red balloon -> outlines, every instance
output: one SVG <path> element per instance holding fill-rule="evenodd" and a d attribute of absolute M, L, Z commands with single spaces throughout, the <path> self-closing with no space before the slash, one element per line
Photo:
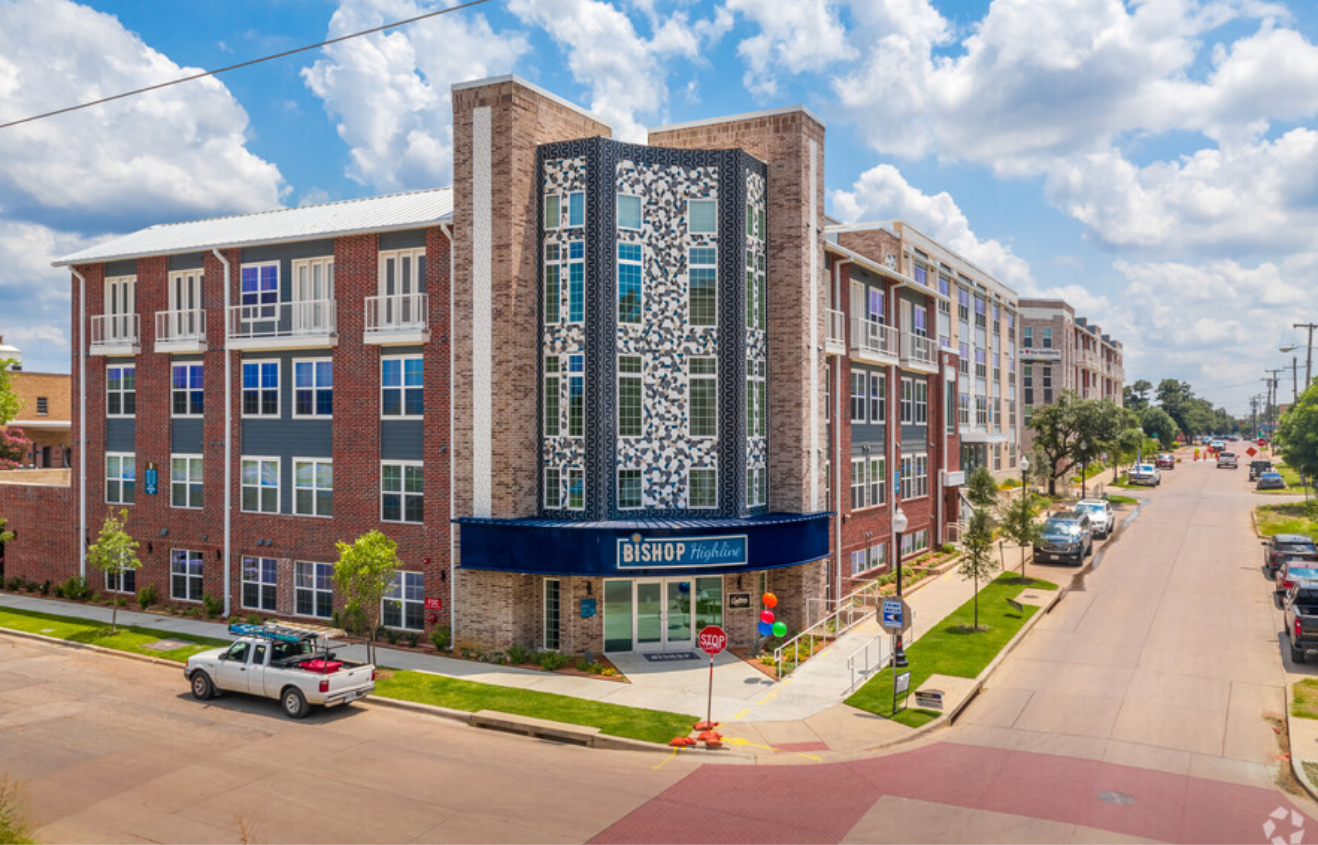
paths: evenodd
<path fill-rule="evenodd" d="M 775 620 L 775 615 L 771 610 L 765 609 L 760 613 L 760 620 L 766 624 L 772 625 Z"/>
<path fill-rule="evenodd" d="M 770 592 L 766 592 L 762 597 L 762 603 L 769 608 L 773 608 L 777 606 L 778 602 L 776 595 Z"/>

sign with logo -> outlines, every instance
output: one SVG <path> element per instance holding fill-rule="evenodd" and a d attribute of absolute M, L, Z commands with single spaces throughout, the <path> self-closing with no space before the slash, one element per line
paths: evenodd
<path fill-rule="evenodd" d="M 886 632 L 893 634 L 903 632 L 910 627 L 910 618 L 909 607 L 904 600 L 895 598 L 886 598 L 882 601 L 879 611 L 879 622 Z"/>
<path fill-rule="evenodd" d="M 893 493 L 894 499 L 900 499 L 901 481 L 901 474 L 900 469 L 894 469 L 893 474 Z"/>
<path fill-rule="evenodd" d="M 424 606 L 426 610 L 442 610 L 442 599 L 437 597 L 426 597 L 424 600 Z"/>
<path fill-rule="evenodd" d="M 710 625 L 701 630 L 698 636 L 698 646 L 708 654 L 711 658 L 724 650 L 727 645 L 727 634 L 720 626 Z"/>
<path fill-rule="evenodd" d="M 751 607 L 751 594 L 748 592 L 740 593 L 728 593 L 728 609 L 746 609 Z"/>
<path fill-rule="evenodd" d="M 594 617 L 597 611 L 597 600 L 594 598 L 582 598 L 580 601 L 580 617 L 586 619 Z"/>
<path fill-rule="evenodd" d="M 743 565 L 747 563 L 747 535 L 647 538 L 639 534 L 617 539 L 617 568 L 622 569 L 638 569 L 664 567 L 710 567 Z"/>
<path fill-rule="evenodd" d="M 147 495 L 157 495 L 158 491 L 158 470 L 156 462 L 148 462 L 144 474 L 145 491 Z"/>
<path fill-rule="evenodd" d="M 1026 347 L 1021 349 L 1020 354 L 1023 359 L 1045 360 L 1054 361 L 1060 361 L 1062 352 L 1058 349 L 1048 348 L 1036 348 Z"/>
<path fill-rule="evenodd" d="M 941 711 L 943 708 L 943 691 L 926 689 L 924 690 L 916 690 L 915 695 L 916 707 L 922 709 L 936 710 Z"/>

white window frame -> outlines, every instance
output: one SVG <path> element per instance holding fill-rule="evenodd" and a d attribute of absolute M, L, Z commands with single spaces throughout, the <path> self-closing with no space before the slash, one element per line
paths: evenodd
<path fill-rule="evenodd" d="M 334 488 L 333 484 L 334 464 L 332 458 L 300 457 L 292 457 L 292 513 L 296 516 L 322 518 L 333 518 L 333 506 Z M 311 487 L 305 487 L 298 484 L 298 473 L 299 465 L 312 464 L 313 483 Z M 298 494 L 302 490 L 311 490 L 312 512 L 307 514 L 299 509 Z M 330 496 L 330 513 L 323 514 L 319 512 L 319 492 L 323 489 L 328 489 Z M 331 481 L 329 488 L 323 488 L 318 485 L 321 466 L 328 467 Z"/>
<path fill-rule="evenodd" d="M 545 467 L 543 496 L 545 510 L 557 510 L 562 508 L 563 504 L 562 471 L 557 467 Z M 549 498 L 551 489 L 553 493 L 553 499 Z"/>
<path fill-rule="evenodd" d="M 124 568 L 118 571 L 112 570 L 105 570 L 105 588 L 108 592 L 132 595 L 136 593 L 135 579 L 136 569 L 130 568 Z"/>
<path fill-rule="evenodd" d="M 644 384 L 644 363 L 641 355 L 621 355 L 617 355 L 617 412 L 615 422 L 616 436 L 620 439 L 629 439 L 644 437 L 644 407 L 645 403 Z M 624 434 L 622 428 L 622 388 L 624 379 L 632 379 L 639 383 L 640 389 L 638 415 L 639 413 L 639 432 L 635 434 Z M 623 358 L 636 358 L 639 363 L 639 369 L 635 371 L 624 371 L 621 363 Z"/>
<path fill-rule="evenodd" d="M 562 355 L 546 355 L 544 359 L 543 376 L 542 424 L 545 438 L 561 436 L 563 431 L 562 416 L 564 406 L 562 389 L 563 383 Z M 554 412 L 551 416 L 548 403 L 551 396 L 554 401 Z M 550 368 L 550 361 L 553 361 L 553 369 Z M 551 420 L 553 431 L 549 430 Z"/>
<path fill-rule="evenodd" d="M 415 525 L 424 523 L 425 496 L 424 491 L 424 462 L 412 460 L 382 460 L 380 466 L 380 520 L 384 522 Z M 386 491 L 384 477 L 385 469 L 391 466 L 399 467 L 400 489 L 396 491 Z M 419 468 L 422 472 L 421 480 L 422 488 L 420 493 L 407 491 L 407 468 Z M 386 516 L 385 499 L 386 495 L 395 495 L 399 497 L 399 519 L 391 519 Z M 407 507 L 410 499 L 421 499 L 422 518 L 418 520 L 406 519 Z"/>
<path fill-rule="evenodd" d="M 919 425 L 928 425 L 928 383 L 927 379 L 912 379 L 914 388 L 913 406 L 914 412 L 914 424 Z"/>
<path fill-rule="evenodd" d="M 381 598 L 380 616 L 381 624 L 392 630 L 415 631 L 424 631 L 425 613 L 424 600 L 425 596 L 424 573 L 419 571 L 397 569 L 391 577 L 385 595 Z M 398 604 L 399 625 L 390 625 L 385 622 L 385 607 L 390 602 Z M 409 605 L 414 605 L 421 625 L 413 627 L 407 625 Z M 413 584 L 420 590 L 420 599 L 408 598 L 409 582 L 420 582 Z M 397 595 L 391 595 L 396 589 Z"/>
<path fill-rule="evenodd" d="M 112 452 L 108 451 L 105 453 L 106 463 L 105 471 L 106 491 L 105 500 L 107 504 L 130 506 L 135 504 L 137 484 L 136 461 L 135 452 Z M 118 475 L 112 477 L 109 472 L 109 462 L 111 458 L 118 458 L 120 462 L 120 470 Z M 112 481 L 119 484 L 119 499 L 110 499 L 108 486 Z M 124 492 L 124 485 L 130 481 L 133 485 L 133 495 L 131 499 L 125 501 Z M 124 460 L 131 460 L 133 467 L 131 478 L 123 473 Z"/>
<path fill-rule="evenodd" d="M 247 555 L 243 555 L 240 561 L 240 588 L 239 593 L 240 605 L 242 609 L 271 613 L 276 613 L 278 609 L 278 570 L 277 559 Z M 267 562 L 275 565 L 275 580 L 272 584 L 263 580 L 264 566 Z M 250 605 L 246 603 L 247 594 L 246 587 L 250 584 L 255 585 L 258 599 L 258 605 Z M 258 578 L 254 580 L 248 577 L 248 561 L 255 561 Z M 264 607 L 265 595 L 267 589 L 271 591 L 272 596 L 271 607 Z"/>
<path fill-rule="evenodd" d="M 619 466 L 617 470 L 616 482 L 617 486 L 617 509 L 620 511 L 638 510 L 644 508 L 644 473 L 642 468 L 633 466 Z M 635 472 L 641 485 L 637 502 L 637 504 L 630 506 L 624 506 L 621 498 L 622 488 L 622 474 L 625 472 Z"/>
<path fill-rule="evenodd" d="M 718 247 L 712 244 L 688 244 L 686 248 L 687 258 L 687 325 L 694 328 L 707 329 L 716 329 L 719 324 L 719 304 L 720 306 Z M 696 269 L 712 269 L 714 274 L 712 286 L 713 298 L 712 310 L 713 318 L 713 323 L 694 323 L 694 287 L 691 282 L 691 272 Z M 713 260 L 709 263 L 693 264 L 692 259 L 692 251 L 697 250 L 708 250 L 713 253 Z"/>
<path fill-rule="evenodd" d="M 134 418 L 136 409 L 136 363 L 121 364 L 121 363 L 107 362 L 105 379 L 106 389 L 106 416 L 110 418 Z M 109 369 L 133 370 L 134 386 L 132 390 L 124 390 L 121 386 L 120 390 L 112 390 L 110 386 Z M 119 394 L 120 411 L 114 413 L 110 412 L 109 398 L 112 393 Z M 134 411 L 130 413 L 124 413 L 124 396 L 131 393 L 134 399 Z M 120 383 L 122 386 L 122 374 Z"/>
<path fill-rule="evenodd" d="M 303 618 L 326 619 L 333 618 L 334 595 L 332 583 L 333 571 L 333 564 L 299 560 L 294 562 L 294 571 L 293 586 L 294 590 L 293 605 L 293 614 Z M 306 614 L 298 612 L 298 598 L 300 593 L 310 593 L 312 613 Z M 319 574 L 319 567 L 328 567 L 330 588 L 325 591 L 316 586 L 316 580 Z M 329 599 L 329 612 L 323 615 L 315 613 L 318 595 L 322 593 L 328 593 Z M 299 584 L 299 574 L 298 569 L 303 566 L 310 567 L 312 586 L 304 587 Z"/>
<path fill-rule="evenodd" d="M 643 244 L 620 241 L 617 245 L 617 265 L 616 269 L 618 298 L 617 305 L 617 321 L 618 325 L 640 326 L 645 322 L 645 292 L 644 269 L 644 248 Z M 638 312 L 636 321 L 622 319 L 622 296 L 623 281 L 622 276 L 624 267 L 635 267 L 638 278 L 638 297 L 637 306 Z M 623 258 L 623 247 L 633 247 L 641 254 L 638 259 Z"/>
<path fill-rule="evenodd" d="M 204 587 L 205 557 L 203 552 L 189 549 L 171 548 L 170 553 L 170 600 L 196 604 L 200 603 L 205 594 Z M 185 595 L 181 596 L 175 592 L 175 579 L 179 576 L 183 577 L 187 586 Z M 178 562 L 175 557 L 181 552 L 185 556 L 184 561 L 185 565 L 182 572 L 176 572 L 174 565 Z M 194 561 L 201 564 L 201 572 L 194 575 L 190 565 Z M 194 579 L 197 583 L 196 592 L 196 598 L 189 598 L 193 591 Z"/>
<path fill-rule="evenodd" d="M 570 467 L 566 468 L 567 474 L 566 502 L 564 509 L 576 511 L 584 510 L 586 503 L 586 492 L 584 484 L 584 472 L 582 468 L 578 467 Z M 579 504 L 573 505 L 571 500 L 574 475 L 579 482 L 581 490 L 581 500 Z"/>
<path fill-rule="evenodd" d="M 281 296 L 283 280 L 281 261 L 261 261 L 244 263 L 240 265 L 238 277 L 237 305 L 241 306 L 240 315 L 242 323 L 267 322 L 279 319 L 279 307 L 282 303 Z M 243 271 L 253 268 L 257 269 L 258 289 L 255 293 L 258 301 L 254 303 L 243 303 Z M 264 294 L 269 292 L 259 288 L 260 274 L 259 269 L 265 267 L 274 267 L 274 302 L 261 301 Z"/>
<path fill-rule="evenodd" d="M 718 401 L 718 358 L 714 356 L 693 356 L 687 360 L 688 399 L 687 408 L 687 438 L 698 440 L 708 440 L 717 439 L 719 432 Z M 698 381 L 708 381 L 713 383 L 713 432 L 708 434 L 695 434 L 693 428 L 694 384 Z M 692 365 L 697 360 L 713 362 L 714 374 L 695 374 Z"/>
<path fill-rule="evenodd" d="M 718 214 L 718 200 L 709 198 L 692 198 L 687 200 L 686 219 L 688 235 L 708 235 L 717 237 L 719 225 Z M 701 231 L 697 232 L 692 226 L 692 209 L 697 204 L 711 204 L 714 208 L 714 227 L 713 231 Z"/>
<path fill-rule="evenodd" d="M 717 468 L 704 467 L 694 467 L 688 469 L 687 486 L 687 508 L 693 510 L 711 510 L 718 508 L 718 472 Z M 691 495 L 692 489 L 691 472 L 708 472 L 713 474 L 713 485 L 714 495 L 712 504 L 704 505 L 698 505 L 692 504 L 692 499 Z"/>
<path fill-rule="evenodd" d="M 281 473 L 281 459 L 276 456 L 241 455 L 239 474 L 240 490 L 239 503 L 241 512 L 252 513 L 278 514 L 282 512 L 281 507 L 282 482 Z M 243 491 L 248 488 L 257 490 L 257 505 L 261 505 L 262 491 L 270 489 L 261 485 L 247 485 L 243 483 L 243 464 L 247 462 L 258 462 L 257 473 L 259 479 L 262 475 L 262 464 L 271 464 L 274 468 L 274 476 L 276 483 L 273 488 L 275 495 L 275 510 L 258 509 L 254 510 L 245 509 Z"/>
<path fill-rule="evenodd" d="M 850 373 L 850 419 L 853 424 L 863 424 L 867 422 L 868 406 L 868 373 L 864 370 L 853 368 Z M 859 403 L 861 413 L 859 417 L 855 414 Z"/>
<path fill-rule="evenodd" d="M 851 500 L 851 511 L 858 511 L 868 506 L 867 500 L 868 490 L 866 470 L 867 464 L 867 459 L 863 457 L 852 457 L 850 462 L 851 466 L 850 488 Z"/>
<path fill-rule="evenodd" d="M 424 398 L 425 360 L 422 354 L 381 355 L 380 362 L 380 415 L 382 419 L 395 420 L 420 420 L 424 418 Z M 390 361 L 400 362 L 400 384 L 396 387 L 384 385 L 384 364 Z M 407 385 L 406 361 L 417 361 L 421 362 L 421 385 Z M 422 398 L 422 412 L 418 414 L 406 413 L 408 391 L 418 391 Z M 388 414 L 385 409 L 385 391 L 398 391 L 400 413 Z"/>
<path fill-rule="evenodd" d="M 901 397 L 900 401 L 901 413 L 901 424 L 906 425 L 910 425 L 914 424 L 914 379 L 907 377 L 901 378 Z"/>
<path fill-rule="evenodd" d="M 644 225 L 644 198 L 638 195 L 623 193 L 616 194 L 616 216 L 618 221 L 617 228 L 624 231 L 643 231 Z M 639 207 L 640 218 L 639 223 L 636 227 L 631 227 L 622 225 L 621 202 L 624 198 L 629 199 L 635 199 Z"/>
<path fill-rule="evenodd" d="M 749 507 L 761 507 L 767 505 L 767 468 L 762 466 L 747 469 L 747 499 Z"/>
<path fill-rule="evenodd" d="M 290 385 L 290 398 L 292 405 L 292 417 L 296 419 L 333 419 L 333 410 L 328 414 L 321 414 L 314 411 L 316 406 L 315 395 L 319 390 L 326 389 L 314 385 L 309 388 L 299 388 L 297 381 L 297 368 L 299 364 L 311 364 L 314 379 L 317 363 L 330 363 L 331 381 L 329 388 L 331 395 L 331 405 L 334 404 L 333 395 L 335 391 L 333 358 L 328 356 L 321 356 L 309 358 L 294 358 L 290 363 L 290 377 L 293 381 Z M 299 389 L 311 390 L 313 394 L 312 406 L 313 413 L 299 413 L 297 397 Z"/>
<path fill-rule="evenodd" d="M 204 417 L 205 403 L 204 389 L 206 368 L 202 361 L 172 361 L 170 365 L 170 418 L 191 418 L 198 419 Z M 189 385 L 182 388 L 177 387 L 175 383 L 175 375 L 177 370 L 181 368 L 190 371 L 192 367 L 200 368 L 202 375 L 202 388 L 194 389 Z M 185 407 L 191 408 L 191 395 L 194 391 L 202 394 L 202 411 L 197 413 L 189 411 L 179 413 L 176 409 L 176 396 L 181 393 L 185 395 Z"/>
<path fill-rule="evenodd" d="M 869 378 L 868 415 L 872 424 L 884 424 L 886 420 L 886 402 L 887 398 L 886 385 L 886 373 L 870 371 Z M 875 392 L 876 383 L 879 387 L 878 396 Z"/>
<path fill-rule="evenodd" d="M 881 506 L 886 504 L 886 457 L 882 455 L 872 455 L 868 458 L 869 478 L 869 489 L 867 500 L 870 506 Z"/>
<path fill-rule="evenodd" d="M 244 358 L 241 362 L 239 374 L 240 378 L 240 413 L 243 418 L 263 418 L 272 419 L 281 417 L 282 405 L 281 393 L 282 383 L 282 368 L 280 360 L 267 358 L 251 359 Z M 243 371 L 248 364 L 256 366 L 259 384 L 262 369 L 264 365 L 275 364 L 276 382 L 273 388 L 261 386 L 254 388 L 247 388 L 242 385 Z M 262 406 L 263 393 L 272 389 L 275 397 L 275 409 L 273 413 L 246 413 L 243 395 L 249 390 L 257 392 L 258 408 Z"/>
<path fill-rule="evenodd" d="M 406 248 L 380 251 L 378 255 L 378 269 L 377 290 L 378 296 L 408 296 L 422 294 L 425 270 L 421 267 L 421 260 L 427 258 L 427 251 L 425 247 Z M 395 260 L 394 292 L 391 294 L 387 292 L 387 260 Z M 403 277 L 402 268 L 405 263 L 409 267 L 410 281 L 410 290 L 402 291 Z"/>
<path fill-rule="evenodd" d="M 567 369 L 562 369 L 562 361 L 560 360 L 560 375 L 565 374 L 567 424 L 565 433 L 560 430 L 560 435 L 575 439 L 583 439 L 588 412 L 584 387 L 585 368 L 584 353 L 574 352 L 559 357 L 566 358 Z M 572 404 L 574 381 L 580 384 L 581 405 L 580 424 L 577 433 L 573 434 L 573 425 Z M 581 370 L 573 371 L 573 359 L 580 359 Z"/>
<path fill-rule="evenodd" d="M 203 455 L 199 453 L 172 453 L 170 457 L 169 477 L 170 495 L 170 507 L 178 509 L 203 509 L 203 503 L 192 504 L 192 493 L 197 492 L 200 499 L 204 503 L 204 476 Z M 185 461 L 185 481 L 181 482 L 176 481 L 174 475 L 174 463 L 178 460 Z M 174 504 L 175 486 L 182 486 L 186 488 L 183 498 L 190 504 L 180 505 Z M 200 477 L 194 479 L 192 474 L 194 463 Z M 194 492 L 193 486 L 201 489 Z"/>
<path fill-rule="evenodd" d="M 563 206 L 563 198 L 561 194 L 555 193 L 544 195 L 543 217 L 544 221 L 543 227 L 545 231 L 561 229 Z M 550 213 L 550 200 L 554 201 L 554 209 L 556 213 L 552 215 Z"/>

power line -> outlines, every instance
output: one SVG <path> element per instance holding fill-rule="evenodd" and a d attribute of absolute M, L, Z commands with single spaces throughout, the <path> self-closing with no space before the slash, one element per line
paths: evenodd
<path fill-rule="evenodd" d="M 380 32 L 487 3 L 492 0 L 471 0 L 462 4 L 330 39 L 314 44 L 293 49 L 221 68 L 126 92 L 1 124 L 0 129 L 7 128 L 47 118 L 203 78 L 308 51 L 367 35 Z"/>

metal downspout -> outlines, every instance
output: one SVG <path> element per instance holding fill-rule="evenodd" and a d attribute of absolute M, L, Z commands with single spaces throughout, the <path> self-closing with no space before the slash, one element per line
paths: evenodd
<path fill-rule="evenodd" d="M 70 268 L 73 275 L 79 282 L 79 433 L 78 445 L 79 467 L 79 523 L 80 577 L 86 580 L 87 532 L 86 469 L 86 363 L 87 348 L 86 335 L 87 329 L 86 306 L 86 278 L 75 268 Z"/>
<path fill-rule="evenodd" d="M 231 613 L 231 521 L 232 499 L 232 357 L 227 345 L 227 334 L 231 292 L 231 265 L 218 249 L 212 249 L 212 253 L 224 266 L 224 318 L 223 322 L 225 334 L 224 347 L 224 415 L 225 423 L 224 446 L 224 522 L 223 530 L 224 560 L 224 613 L 227 618 Z"/>
<path fill-rule="evenodd" d="M 836 597 L 839 603 L 843 594 L 842 588 L 844 579 L 844 557 L 842 549 L 843 536 L 842 523 L 843 518 L 841 484 L 841 470 L 844 465 L 841 459 L 841 424 L 842 420 L 841 405 L 842 387 L 841 358 L 835 361 L 835 373 L 833 389 L 833 407 L 830 412 L 834 421 L 833 464 L 832 478 L 835 534 L 835 547 L 837 578 L 836 583 Z M 845 259 L 835 263 L 834 270 L 834 303 L 841 306 L 843 301 L 842 269 L 850 264 L 850 260 Z M 850 319 L 844 319 L 843 343 L 845 347 L 850 325 Z M 848 471 L 848 490 L 850 482 L 850 476 Z M 849 460 L 845 465 L 850 470 Z"/>
<path fill-rule="evenodd" d="M 454 457 L 452 448 L 452 436 L 454 421 L 453 383 L 454 349 L 452 330 L 454 291 L 454 257 L 455 251 L 451 224 L 440 223 L 440 228 L 448 239 L 450 258 L 449 290 L 450 296 L 445 335 L 448 339 L 449 353 L 449 383 L 444 387 L 448 392 L 448 401 L 450 409 L 448 453 L 449 457 L 448 484 L 450 492 L 448 533 L 449 539 L 448 577 L 450 592 L 449 600 L 450 632 L 449 642 L 451 648 L 456 639 L 456 569 L 454 563 L 456 549 L 455 536 L 452 520 L 455 503 L 454 474 Z"/>

